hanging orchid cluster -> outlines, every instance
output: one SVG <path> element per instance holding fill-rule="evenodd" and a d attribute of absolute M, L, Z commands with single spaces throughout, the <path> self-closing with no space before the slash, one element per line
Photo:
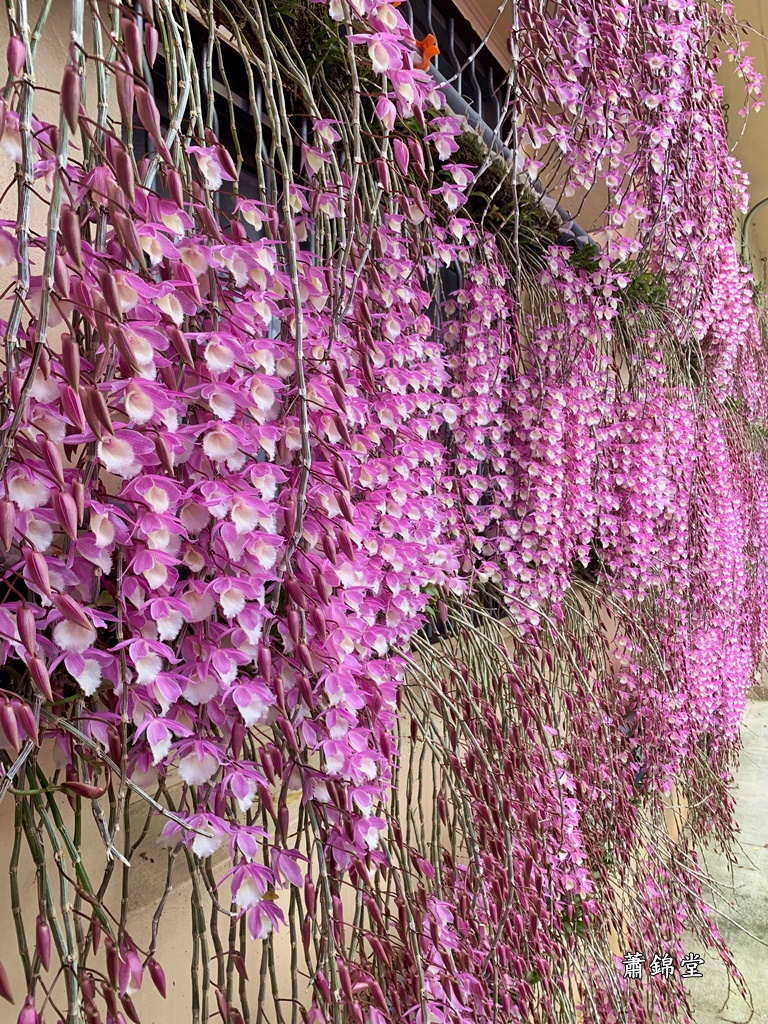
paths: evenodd
<path fill-rule="evenodd" d="M 25 850 L 36 866 L 39 914 L 31 924 L 17 884 L 11 887 L 24 982 L 19 1024 L 141 1021 L 149 987 L 166 996 L 159 951 L 175 862 L 186 862 L 192 883 L 191 1020 L 453 1024 L 497 1022 L 687 1020 L 686 993 L 675 980 L 626 987 L 610 939 L 681 953 L 687 928 L 734 965 L 709 915 L 695 844 L 710 834 L 725 844 L 733 830 L 728 786 L 746 692 L 762 657 L 767 621 L 768 466 L 763 445 L 765 358 L 760 324 L 732 240 L 732 217 L 747 195 L 717 108 L 716 43 L 732 32 L 727 13 L 701 0 L 509 0 L 511 68 L 503 127 L 526 172 L 556 195 L 583 195 L 598 175 L 608 190 L 601 251 L 585 255 L 553 244 L 532 260 L 520 238 L 533 192 L 507 167 L 514 205 L 498 233 L 465 210 L 495 155 L 467 162 L 467 132 L 428 70 L 436 43 L 414 38 L 405 5 L 353 0 L 277 5 L 254 0 L 200 6 L 209 59 L 195 63 L 192 14 L 165 1 L 127 8 L 73 2 L 59 125 L 36 120 L 34 72 L 48 7 L 32 33 L 23 0 L 12 3 L 0 147 L 18 168 L 18 214 L 0 226 L 0 258 L 12 282 L 1 311 L 5 345 L 0 456 L 0 539 L 3 561 L 0 797 L 17 807 L 11 879 Z M 111 876 L 121 874 L 124 894 L 154 821 L 169 880 L 150 926 L 107 897 Z M 223 40 L 245 67 L 256 143 L 255 190 L 246 195 Z M 92 878 L 81 854 L 91 809 L 104 855 L 103 878 Z M 213 52 L 217 53 L 235 146 L 219 140 Z M 664 802 L 672 789 L 692 806 L 673 840 L 664 828 Z M 734 51 L 755 106 L 760 87 L 739 44 Z M 300 29 L 321 40 L 322 61 L 296 43 Z M 152 68 L 165 70 L 168 116 L 163 118 Z M 47 229 L 34 231 L 30 211 L 45 202 Z M 19 998 L 0 968 L 0 996 Z"/>

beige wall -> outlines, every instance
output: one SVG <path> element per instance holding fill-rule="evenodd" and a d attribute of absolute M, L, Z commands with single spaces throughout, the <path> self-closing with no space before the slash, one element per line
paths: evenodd
<path fill-rule="evenodd" d="M 504 69 L 509 67 L 510 56 L 507 44 L 511 27 L 512 9 L 510 0 L 460 0 L 455 4 L 482 40 L 490 33 L 487 44 L 489 50 Z M 499 9 L 503 3 L 503 10 L 499 15 Z"/>
<path fill-rule="evenodd" d="M 768 107 L 749 117 L 745 124 L 738 112 L 744 103 L 744 83 L 734 72 L 734 65 L 726 59 L 719 75 L 719 81 L 724 90 L 723 102 L 729 104 L 729 142 L 733 153 L 740 161 L 750 180 L 751 203 L 756 203 L 768 196 Z M 744 25 L 743 39 L 749 43 L 749 53 L 754 59 L 755 67 L 764 77 L 768 76 L 768 6 L 764 0 L 734 0 L 735 15 Z M 753 254 L 753 266 L 757 279 L 762 281 L 763 269 L 761 258 L 768 256 L 768 206 L 757 214 L 750 232 L 750 242 Z M 763 97 L 768 100 L 768 78 L 763 84 Z"/>

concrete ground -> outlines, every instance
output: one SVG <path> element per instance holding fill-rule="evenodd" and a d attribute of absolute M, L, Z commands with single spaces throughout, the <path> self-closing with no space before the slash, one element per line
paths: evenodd
<path fill-rule="evenodd" d="M 716 918 L 719 930 L 728 944 L 751 991 L 754 1012 L 728 983 L 728 975 L 718 957 L 705 951 L 698 951 L 707 958 L 700 969 L 702 977 L 688 982 L 696 1010 L 696 1024 L 721 1024 L 725 1021 L 742 1023 L 751 1020 L 753 1024 L 768 1024 L 768 700 L 753 700 L 748 703 L 742 731 L 743 747 L 736 791 L 736 819 L 740 826 L 739 845 L 736 851 L 738 862 L 732 869 L 724 858 L 708 854 L 705 860 L 709 873 L 718 884 L 720 896 L 713 898 L 713 905 L 721 911 Z"/>

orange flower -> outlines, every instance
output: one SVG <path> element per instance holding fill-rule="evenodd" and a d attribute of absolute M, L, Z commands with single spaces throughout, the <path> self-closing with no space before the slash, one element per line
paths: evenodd
<path fill-rule="evenodd" d="M 422 59 L 419 65 L 417 66 L 419 70 L 427 70 L 430 64 L 431 58 L 439 54 L 439 49 L 436 44 L 436 40 L 433 34 L 429 33 L 421 40 L 416 42 L 417 49 L 422 53 Z"/>

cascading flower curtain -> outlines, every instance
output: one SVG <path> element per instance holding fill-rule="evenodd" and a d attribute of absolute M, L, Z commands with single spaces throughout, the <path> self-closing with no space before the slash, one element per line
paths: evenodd
<path fill-rule="evenodd" d="M 413 38 L 406 5 L 360 0 L 42 4 L 8 0 L 8 78 L 2 95 L 0 148 L 17 170 L 4 195 L 0 245 L 4 277 L 0 527 L 3 561 L 0 798 L 15 805 L 10 855 L 11 907 L 25 992 L 0 967 L 0 995 L 16 1005 L 20 1024 L 154 1020 L 150 991 L 167 995 L 160 948 L 176 868 L 190 877 L 190 978 L 190 1020 L 246 1024 L 687 1021 L 691 1012 L 680 976 L 626 980 L 617 947 L 683 955 L 689 937 L 718 952 L 744 987 L 711 918 L 698 844 L 733 838 L 731 780 L 745 695 L 763 657 L 766 623 L 765 346 L 761 314 L 733 245 L 734 215 L 747 204 L 746 184 L 725 138 L 716 75 L 723 54 L 738 61 L 750 106 L 759 105 L 759 85 L 728 8 L 701 0 L 507 0 L 510 58 L 498 138 L 519 160 L 513 168 L 452 113 L 429 68 L 436 40 Z M 608 198 L 586 250 L 562 247 L 528 180 L 578 206 L 598 182 Z M 150 845 L 167 878 L 151 920 L 127 914 L 135 861 Z M 67 65 L 54 83 L 39 54 L 66 6 Z M 58 124 L 39 115 L 44 88 L 61 86 Z M 20 863 L 35 865 L 34 907 L 18 885 Z M 673 838 L 663 817 L 670 798 L 687 807 Z M 101 856 L 84 852 L 92 818 Z"/>

